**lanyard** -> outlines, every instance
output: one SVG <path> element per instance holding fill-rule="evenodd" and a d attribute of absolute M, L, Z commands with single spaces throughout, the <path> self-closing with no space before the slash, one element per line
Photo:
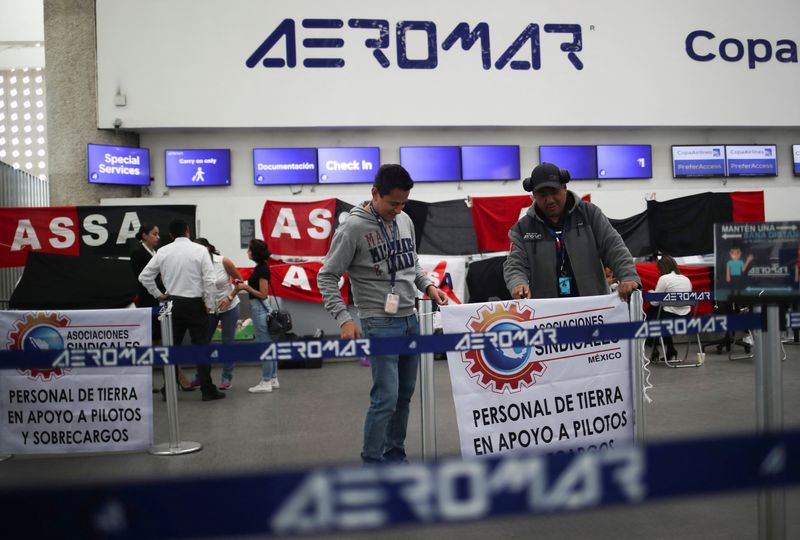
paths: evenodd
<path fill-rule="evenodd" d="M 390 274 L 391 291 L 394 292 L 396 277 L 396 271 L 394 257 L 397 252 L 398 242 L 398 227 L 395 219 L 392 223 L 392 239 L 390 239 L 383 220 L 377 213 L 372 204 L 370 202 L 369 207 L 372 214 L 376 219 L 377 223 L 387 245 L 388 254 L 387 261 L 387 268 Z"/>
<path fill-rule="evenodd" d="M 566 276 L 566 248 L 564 244 L 563 235 L 566 229 L 566 225 L 559 230 L 554 229 L 548 225 L 546 226 L 549 232 L 554 237 L 558 260 L 558 274 L 561 278 Z"/>

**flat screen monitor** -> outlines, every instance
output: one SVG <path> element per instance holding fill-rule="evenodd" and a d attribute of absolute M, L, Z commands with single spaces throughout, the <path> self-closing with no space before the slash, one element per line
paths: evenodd
<path fill-rule="evenodd" d="M 551 163 L 557 166 L 561 169 L 566 169 L 570 174 L 571 179 L 593 179 L 597 178 L 597 154 L 595 146 L 587 146 L 579 145 L 563 146 L 543 145 L 539 147 L 540 163 Z"/>
<path fill-rule="evenodd" d="M 725 177 L 725 151 L 723 145 L 673 145 L 672 150 L 673 178 L 710 177 Z"/>
<path fill-rule="evenodd" d="M 597 179 L 619 179 L 652 178 L 651 145 L 597 145 Z"/>
<path fill-rule="evenodd" d="M 331 147 L 327 148 L 318 148 L 318 161 L 319 167 L 318 176 L 320 184 L 369 183 L 373 183 L 375 175 L 380 165 L 380 149 L 376 147 Z"/>
<path fill-rule="evenodd" d="M 167 149 L 165 153 L 165 178 L 167 187 L 173 187 L 226 186 L 231 184 L 230 149 Z"/>
<path fill-rule="evenodd" d="M 800 176 L 800 145 L 792 145 L 793 167 L 793 171 L 795 176 Z"/>
<path fill-rule="evenodd" d="M 317 148 L 255 148 L 253 152 L 253 161 L 254 181 L 255 185 L 313 184 L 317 183 Z"/>
<path fill-rule="evenodd" d="M 412 147 L 400 147 L 400 163 L 409 173 L 414 182 L 451 181 L 461 180 L 461 149 L 457 146 L 414 146 Z"/>
<path fill-rule="evenodd" d="M 478 146 L 461 146 L 462 179 L 466 181 L 481 180 L 520 180 L 520 150 L 518 145 Z"/>
<path fill-rule="evenodd" d="M 741 176 L 777 176 L 778 172 L 777 167 L 777 151 L 775 145 L 725 145 L 727 169 L 727 175 L 732 177 Z"/>
<path fill-rule="evenodd" d="M 87 148 L 88 160 L 88 182 L 100 184 L 135 185 L 150 185 L 150 162 L 149 149 L 95 144 L 88 144 Z"/>

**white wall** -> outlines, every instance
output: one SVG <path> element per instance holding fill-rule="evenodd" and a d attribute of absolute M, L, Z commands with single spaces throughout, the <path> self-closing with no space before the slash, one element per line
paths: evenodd
<path fill-rule="evenodd" d="M 800 9 L 797 0 L 762 0 L 757 4 L 724 0 L 645 2 L 638 0 L 505 0 L 497 3 L 478 0 L 406 0 L 402 2 L 355 0 L 286 2 L 281 0 L 241 0 L 226 3 L 191 0 L 105 0 L 97 3 L 98 127 L 111 128 L 116 117 L 131 128 L 346 126 L 416 126 L 735 125 L 790 126 L 800 124 L 800 108 L 784 106 L 796 99 L 799 78 L 796 23 Z M 283 20 L 291 21 L 297 53 L 296 66 L 273 67 L 247 62 Z M 443 42 L 462 21 L 473 29 L 480 23 L 488 24 L 490 64 L 483 68 L 479 44 L 464 52 L 459 41 L 446 51 Z M 378 37 L 378 29 L 349 28 L 351 19 L 386 19 L 385 68 L 380 65 L 364 42 Z M 524 30 L 537 24 L 541 67 L 532 67 L 532 46 Z M 254 59 L 286 60 L 286 37 L 281 37 L 272 49 Z M 437 62 L 420 69 L 400 66 L 400 55 L 405 50 L 409 59 L 424 60 L 437 54 Z M 336 19 L 342 28 L 316 29 L 303 27 L 304 19 Z M 341 39 L 342 48 L 305 48 L 306 39 Z M 306 67 L 306 60 L 339 58 L 342 67 Z M 402 32 L 402 21 L 424 22 L 427 29 Z M 575 64 L 561 47 L 579 41 Z M 116 107 L 113 98 L 119 89 L 129 99 L 126 107 Z M 570 33 L 547 32 L 551 25 L 571 25 Z M 707 33 L 687 49 L 687 38 L 699 30 Z M 525 38 L 518 52 L 511 46 L 519 36 Z M 505 52 L 514 53 L 508 64 L 501 61 Z M 571 32 L 580 26 L 579 39 Z"/>
<path fill-rule="evenodd" d="M 265 200 L 310 201 L 336 197 L 354 204 L 369 197 L 369 185 L 303 186 L 300 193 L 292 194 L 290 186 L 255 186 L 253 181 L 252 147 L 330 146 L 367 145 L 381 147 L 381 163 L 398 162 L 400 145 L 521 144 L 522 175 L 527 176 L 538 161 L 538 145 L 543 144 L 573 144 L 632 143 L 651 144 L 653 148 L 653 178 L 648 180 L 601 180 L 572 181 L 569 187 L 580 194 L 591 193 L 593 201 L 611 218 L 626 218 L 646 209 L 645 200 L 654 193 L 658 201 L 708 191 L 764 190 L 767 220 L 799 220 L 800 178 L 793 177 L 791 163 L 791 144 L 800 144 L 800 128 L 715 129 L 667 128 L 439 128 L 435 129 L 374 128 L 370 129 L 216 130 L 149 131 L 141 133 L 141 145 L 151 150 L 151 173 L 156 179 L 143 199 L 104 199 L 103 204 L 197 204 L 201 232 L 240 266 L 249 264 L 239 245 L 239 219 L 255 219 L 260 237 L 259 219 Z M 777 144 L 780 174 L 777 178 L 731 179 L 672 179 L 671 144 L 754 143 Z M 164 184 L 164 152 L 165 148 L 232 148 L 232 185 L 228 187 L 166 188 Z M 430 202 L 478 196 L 514 195 L 523 193 L 520 181 L 506 182 L 419 183 L 413 190 L 411 198 Z"/>

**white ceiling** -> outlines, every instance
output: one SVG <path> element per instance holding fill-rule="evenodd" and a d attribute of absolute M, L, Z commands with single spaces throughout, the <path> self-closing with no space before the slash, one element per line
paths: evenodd
<path fill-rule="evenodd" d="M 44 46 L 36 47 L 36 43 L 44 44 L 43 0 L 0 0 L 0 56 L 0 70 L 28 67 L 44 67 Z"/>

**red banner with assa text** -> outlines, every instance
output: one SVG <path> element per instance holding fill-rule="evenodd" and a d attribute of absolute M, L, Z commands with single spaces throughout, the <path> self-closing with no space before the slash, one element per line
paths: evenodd
<path fill-rule="evenodd" d="M 33 251 L 71 256 L 93 255 L 99 257 L 127 257 L 136 243 L 135 236 L 141 225 L 147 223 L 159 226 L 164 237 L 171 219 L 180 218 L 189 223 L 190 229 L 194 232 L 195 210 L 194 205 L 143 205 L 139 206 L 96 206 L 24 207 L 0 208 L 0 267 L 25 267 L 28 253 Z"/>
<path fill-rule="evenodd" d="M 77 207 L 69 207 L 4 208 L 0 213 L 0 267 L 14 267 L 25 266 L 29 251 L 36 251 L 66 255 L 77 256 L 80 250 Z"/>
<path fill-rule="evenodd" d="M 266 201 L 262 212 L 261 221 L 262 235 L 271 253 L 277 256 L 293 256 L 320 257 L 326 254 L 333 234 L 336 208 L 336 199 L 326 199 L 320 201 L 302 202 Z"/>

